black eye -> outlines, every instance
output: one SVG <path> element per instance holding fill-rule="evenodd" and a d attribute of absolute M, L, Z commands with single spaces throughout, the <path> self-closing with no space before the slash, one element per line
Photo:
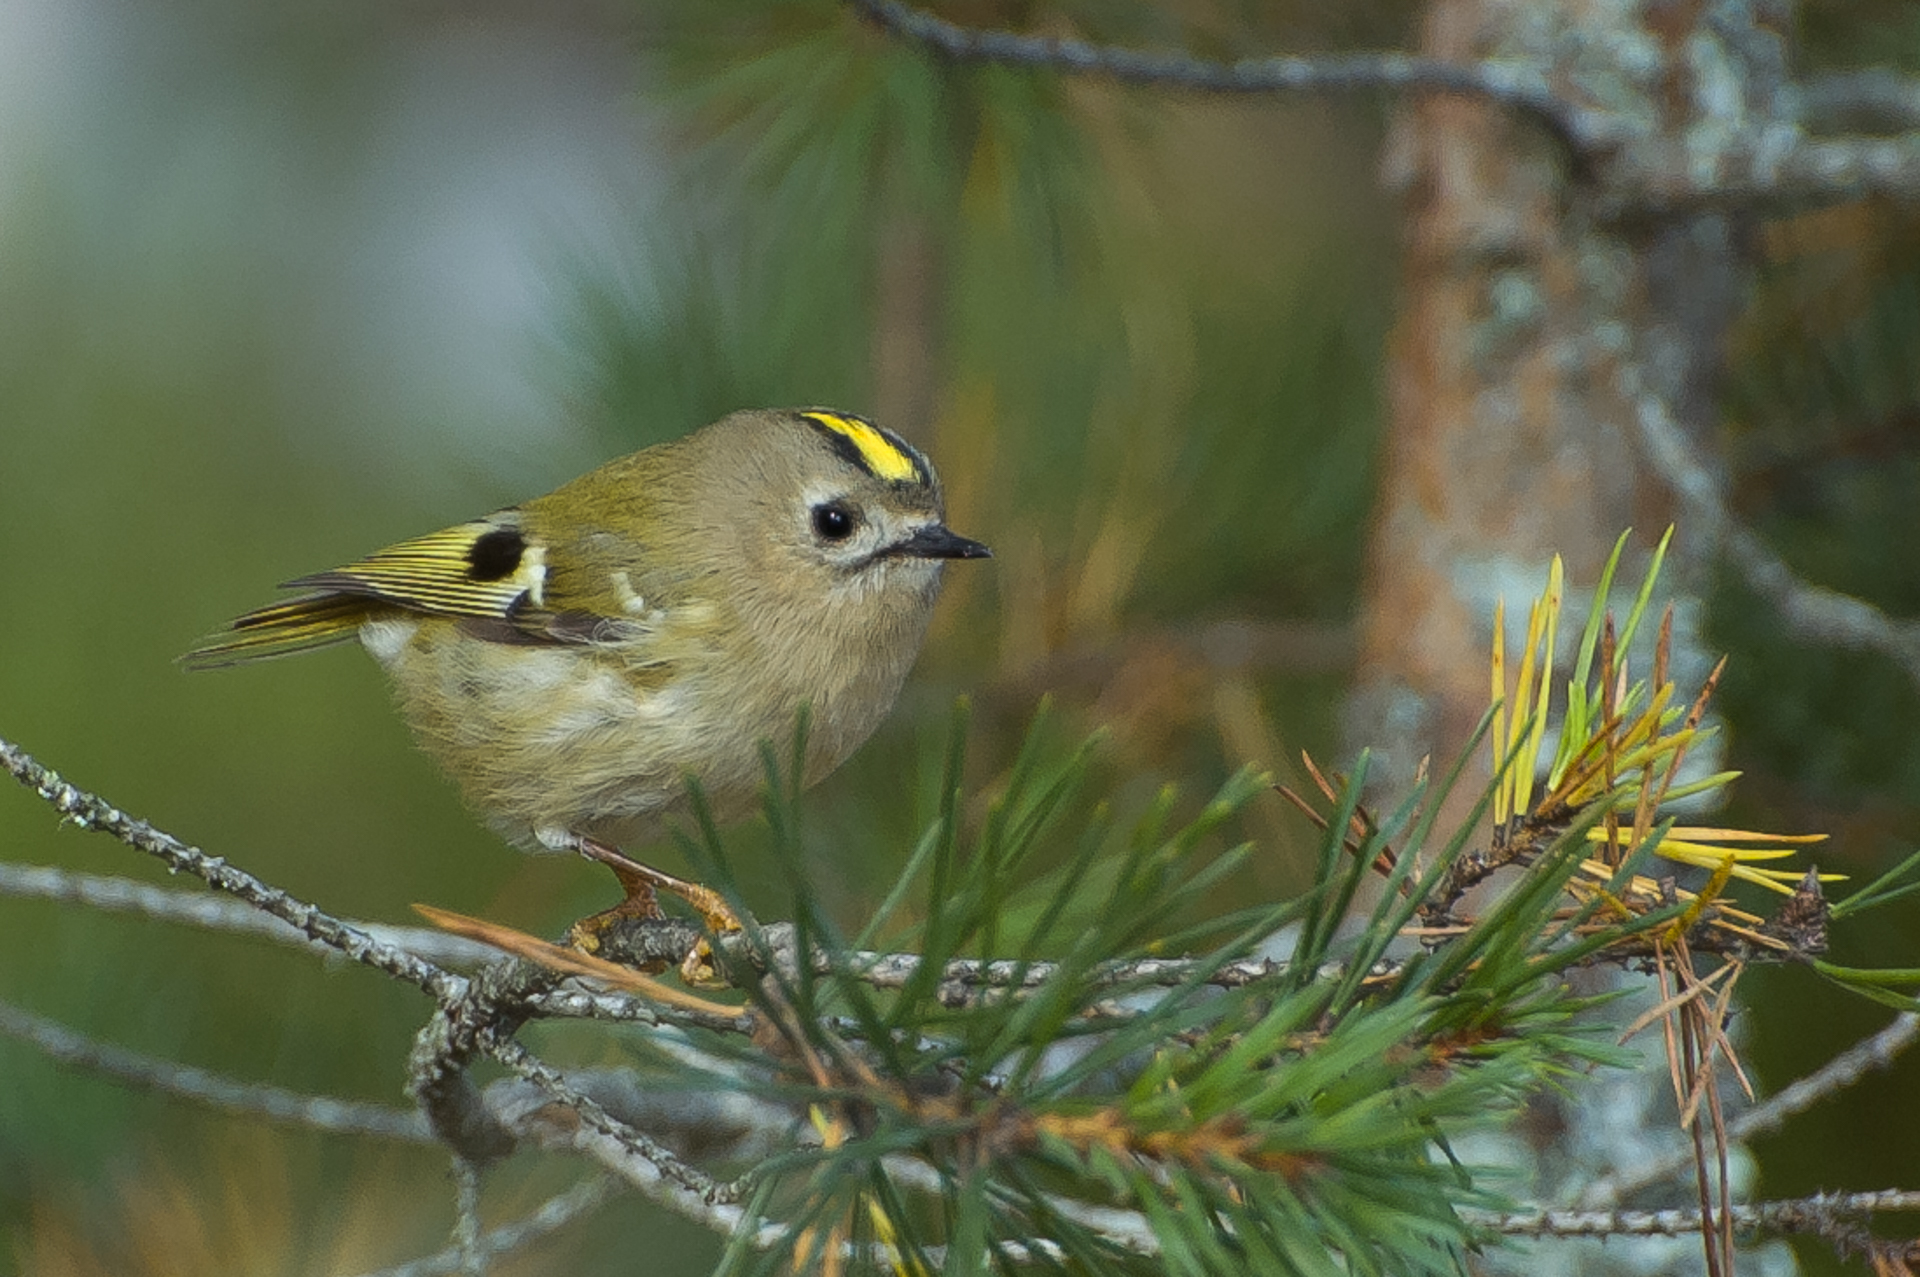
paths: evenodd
<path fill-rule="evenodd" d="M 852 535 L 859 522 L 857 513 L 841 502 L 830 502 L 813 507 L 811 517 L 813 529 L 822 539 L 829 541 L 841 541 Z"/>

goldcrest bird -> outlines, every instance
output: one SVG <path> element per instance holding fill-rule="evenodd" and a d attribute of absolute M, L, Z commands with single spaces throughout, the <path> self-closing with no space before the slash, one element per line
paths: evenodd
<path fill-rule="evenodd" d="M 286 583 L 308 593 L 246 614 L 183 658 L 190 667 L 221 666 L 311 649 L 356 636 L 390 675 L 400 709 L 426 751 L 456 780 L 469 803 L 511 841 L 528 849 L 577 850 L 615 866 L 632 899 L 656 884 L 689 896 L 714 922 L 717 897 L 628 860 L 614 849 L 654 839 L 666 817 L 686 809 L 689 778 L 696 780 L 720 821 L 748 815 L 763 783 L 760 742 L 791 740 L 803 705 L 810 715 L 802 782 L 812 785 L 836 768 L 887 715 L 923 641 L 947 560 L 988 557 L 988 548 L 945 527 L 942 490 L 928 459 L 894 433 L 841 411 L 740 411 L 682 438 L 623 457 L 527 503 L 382 550 L 356 563 Z"/>

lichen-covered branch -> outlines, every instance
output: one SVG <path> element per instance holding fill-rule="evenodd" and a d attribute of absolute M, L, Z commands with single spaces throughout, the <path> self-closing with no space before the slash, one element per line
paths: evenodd
<path fill-rule="evenodd" d="M 723 1182 L 689 1164 L 654 1138 L 614 1118 L 596 1101 L 575 1087 L 564 1074 L 539 1060 L 518 1043 L 501 1034 L 485 1030 L 479 1043 L 487 1054 L 542 1091 L 572 1114 L 567 1124 L 591 1132 L 593 1137 L 612 1141 L 627 1157 L 652 1169 L 628 1178 L 647 1194 L 678 1210 L 685 1206 L 689 1196 L 705 1208 L 735 1207 L 748 1194 L 748 1181 Z"/>
<path fill-rule="evenodd" d="M 1797 87 L 1800 121 L 1807 130 L 1818 133 L 1848 132 L 1886 134 L 1920 129 L 1920 78 L 1889 67 L 1872 67 L 1850 70 L 1809 74 Z"/>
<path fill-rule="evenodd" d="M 1810 1197 L 1735 1205 L 1730 1216 L 1736 1230 L 1812 1234 L 1848 1246 L 1860 1242 L 1859 1223 L 1881 1213 L 1920 1211 L 1920 1190 L 1891 1189 L 1870 1192 L 1819 1194 Z M 1682 1237 L 1700 1232 L 1701 1212 L 1689 1208 L 1653 1211 L 1523 1211 L 1503 1213 L 1470 1212 L 1468 1218 L 1474 1223 L 1509 1236 L 1573 1238 L 1583 1237 L 1658 1236 Z"/>
<path fill-rule="evenodd" d="M 326 1132 L 425 1143 L 434 1138 L 419 1113 L 391 1107 L 300 1093 L 271 1085 L 240 1081 L 214 1072 L 105 1043 L 52 1020 L 0 1002 L 0 1033 L 21 1040 L 64 1066 L 91 1071 L 131 1087 L 191 1100 L 235 1115 Z"/>
<path fill-rule="evenodd" d="M 368 1273 L 362 1277 L 443 1277 L 469 1270 L 473 1259 L 483 1263 L 510 1253 L 564 1229 L 593 1212 L 618 1195 L 618 1179 L 600 1173 L 555 1196 L 519 1220 L 479 1235 L 466 1253 L 454 1246 L 414 1261 Z"/>
<path fill-rule="evenodd" d="M 188 845 L 64 780 L 11 742 L 0 740 L 0 766 L 58 811 L 64 822 L 104 833 L 167 864 L 170 868 L 192 875 L 293 927 L 298 932 L 353 960 L 415 985 L 437 998 L 454 997 L 464 988 L 464 980 L 410 953 L 386 943 L 197 848 Z"/>
<path fill-rule="evenodd" d="M 1885 1026 L 1759 1104 L 1731 1119 L 1727 1131 L 1729 1139 L 1742 1143 L 1778 1130 L 1790 1119 L 1856 1082 L 1869 1071 L 1884 1069 L 1920 1039 L 1920 1014 L 1901 1013 Z M 1595 1182 L 1579 1196 L 1582 1210 L 1607 1210 L 1641 1189 L 1664 1181 L 1684 1170 L 1692 1161 L 1690 1149 L 1675 1154 L 1651 1159 Z"/>
<path fill-rule="evenodd" d="M 1803 580 L 1756 535 L 1733 516 L 1722 486 L 1706 462 L 1697 456 L 1688 436 L 1663 398 L 1652 389 L 1636 358 L 1629 355 L 1621 360 L 1617 375 L 1619 389 L 1630 407 L 1647 459 L 1681 501 L 1693 533 L 1721 546 L 1748 586 L 1776 608 L 1790 632 L 1805 640 L 1833 646 L 1878 652 L 1891 658 L 1920 686 L 1920 622 L 1892 618 L 1866 601 Z"/>
<path fill-rule="evenodd" d="M 1007 31 L 961 26 L 895 0 L 848 0 L 858 13 L 890 32 L 956 61 L 979 61 L 1106 76 L 1122 82 L 1211 93 L 1255 94 L 1391 91 L 1458 94 L 1485 99 L 1538 119 L 1571 147 L 1582 150 L 1593 144 L 1600 130 L 1600 120 L 1555 94 L 1537 69 L 1501 62 L 1455 63 L 1422 58 L 1396 51 L 1311 57 L 1267 57 L 1220 63 L 1183 53 L 1139 51 L 1069 38 L 1025 35 Z"/>
<path fill-rule="evenodd" d="M 329 953 L 337 952 L 333 946 L 315 939 L 280 918 L 231 897 L 165 887 L 116 876 L 81 873 L 53 866 L 32 866 L 0 861 L 0 896 L 76 904 L 110 913 L 122 913 L 214 931 L 252 936 Z M 345 920 L 345 925 L 428 962 L 444 966 L 469 967 L 499 960 L 498 950 L 434 928 L 400 926 L 360 920 Z"/>

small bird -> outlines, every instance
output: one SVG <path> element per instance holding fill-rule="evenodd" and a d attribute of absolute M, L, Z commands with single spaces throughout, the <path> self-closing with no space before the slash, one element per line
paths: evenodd
<path fill-rule="evenodd" d="M 942 489 L 928 459 L 894 433 L 846 412 L 809 409 L 736 412 L 685 437 L 614 460 L 544 496 L 286 584 L 307 593 L 243 615 L 182 658 L 189 667 L 219 667 L 316 648 L 356 636 L 390 675 L 400 709 L 424 748 L 460 786 L 468 803 L 513 843 L 531 850 L 576 851 L 612 865 L 629 894 L 622 907 L 599 916 L 658 916 L 654 887 L 684 896 L 718 929 L 733 919 L 716 893 L 629 860 L 617 848 L 651 840 L 688 801 L 688 779 L 697 781 L 718 820 L 740 819 L 754 808 L 763 779 L 760 742 L 791 739 L 803 706 L 809 715 L 802 783 L 819 782 L 867 738 L 890 709 L 922 643 L 948 559 L 988 558 L 990 549 L 945 527 Z"/>

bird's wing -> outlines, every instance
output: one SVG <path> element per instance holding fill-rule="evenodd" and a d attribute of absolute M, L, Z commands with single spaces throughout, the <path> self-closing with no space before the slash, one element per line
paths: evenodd
<path fill-rule="evenodd" d="M 181 658 L 192 668 L 229 665 L 310 649 L 349 639 L 370 616 L 393 610 L 497 623 L 498 638 L 522 642 L 580 642 L 579 627 L 556 626 L 545 608 L 546 562 L 543 548 L 524 535 L 513 510 L 393 545 L 352 564 L 284 583 L 310 593 L 247 613 Z"/>

